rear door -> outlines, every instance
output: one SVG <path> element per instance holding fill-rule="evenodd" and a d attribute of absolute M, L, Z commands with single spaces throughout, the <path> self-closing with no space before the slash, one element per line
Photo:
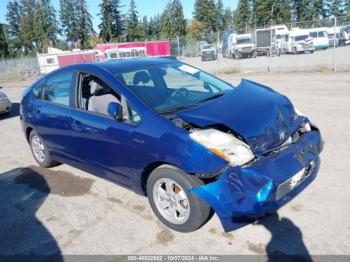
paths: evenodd
<path fill-rule="evenodd" d="M 33 114 L 35 129 L 45 142 L 52 154 L 59 158 L 69 158 L 72 154 L 70 131 L 69 127 L 71 111 L 72 89 L 75 83 L 75 71 L 67 71 L 65 72 L 58 73 L 48 78 L 40 95 L 40 99 L 35 99 L 33 103 Z"/>

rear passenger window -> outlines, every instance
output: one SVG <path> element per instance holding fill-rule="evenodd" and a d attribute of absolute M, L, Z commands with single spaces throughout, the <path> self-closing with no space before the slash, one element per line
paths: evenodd
<path fill-rule="evenodd" d="M 51 77 L 47 82 L 44 89 L 44 93 L 43 98 L 44 100 L 67 106 L 69 106 L 70 97 L 70 93 L 73 79 L 74 72 L 68 72 L 70 73 L 65 73 Z"/>

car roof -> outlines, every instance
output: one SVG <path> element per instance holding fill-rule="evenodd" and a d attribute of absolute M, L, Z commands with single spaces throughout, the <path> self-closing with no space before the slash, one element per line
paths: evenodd
<path fill-rule="evenodd" d="M 173 63 L 177 62 L 172 59 L 166 58 L 136 58 L 136 59 L 114 60 L 99 62 L 98 62 L 79 64 L 69 66 L 71 70 L 72 69 L 90 68 L 92 69 L 98 67 L 106 70 L 112 72 L 125 71 L 130 70 L 136 68 L 141 68 L 154 65 L 157 65 Z"/>

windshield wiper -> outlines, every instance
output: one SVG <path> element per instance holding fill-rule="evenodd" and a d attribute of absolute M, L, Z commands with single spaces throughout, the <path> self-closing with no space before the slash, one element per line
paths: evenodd
<path fill-rule="evenodd" d="M 220 97 L 224 95 L 226 93 L 216 93 L 218 94 L 213 94 L 215 95 L 211 96 L 199 101 L 198 104 L 212 100 Z"/>

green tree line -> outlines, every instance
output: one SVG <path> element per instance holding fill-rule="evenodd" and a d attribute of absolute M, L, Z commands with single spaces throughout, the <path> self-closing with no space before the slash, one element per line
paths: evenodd
<path fill-rule="evenodd" d="M 195 37 L 236 28 L 243 28 L 249 26 L 262 26 L 268 23 L 287 23 L 291 21 L 303 21 L 350 14 L 349 0 L 240 0 L 236 10 L 225 7 L 222 0 L 196 0 L 194 4 L 193 19 L 185 20 L 181 0 L 169 0 L 164 10 L 155 16 L 149 17 L 145 16 L 140 17 L 135 1 L 131 0 L 126 13 L 123 12 L 125 6 L 123 6 L 121 0 L 100 0 L 98 17 L 101 19 L 96 33 L 93 27 L 92 19 L 86 0 L 60 0 L 59 10 L 55 10 L 50 0 L 10 0 L 7 6 L 6 24 L 0 24 L 0 42 L 1 50 L 0 56 L 4 57 L 34 54 L 38 52 L 44 52 L 51 46 L 63 49 L 69 49 L 76 48 L 85 49 L 93 47 L 98 43 L 146 40 L 169 39 L 185 36 Z"/>
<path fill-rule="evenodd" d="M 234 19 L 234 24 L 235 28 L 242 29 L 249 26 L 260 27 L 271 24 L 276 24 L 307 21 L 343 16 L 350 15 L 350 0 L 266 0 L 262 1 L 256 0 L 240 0 L 236 10 L 236 15 Z"/>

